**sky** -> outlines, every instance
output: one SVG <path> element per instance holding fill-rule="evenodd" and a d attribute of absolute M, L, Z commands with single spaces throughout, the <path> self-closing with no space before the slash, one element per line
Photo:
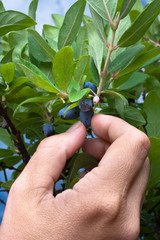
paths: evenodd
<path fill-rule="evenodd" d="M 42 31 L 43 24 L 48 24 L 53 25 L 53 21 L 51 17 L 51 13 L 52 15 L 53 13 L 65 15 L 66 12 L 73 3 L 77 1 L 75 0 L 39 0 L 39 2 L 37 12 L 37 16 L 36 20 L 38 24 L 37 23 L 36 29 L 40 34 Z M 31 1 L 32 0 L 2 0 L 3 3 L 6 10 L 13 10 L 20 11 L 26 14 L 28 13 L 28 8 Z M 0 223 L 2 218 L 4 209 L 4 205 L 0 203 Z M 7 194 L 1 193 L 0 194 L 0 198 L 4 200 L 8 199 L 7 198 Z M 4 181 L 3 173 L 1 171 L 0 173 L 0 180 L 3 181 Z M 146 4 L 147 0 L 142 0 L 142 4 Z M 87 8 L 84 13 L 88 15 L 89 12 Z M 0 143 L 0 148 L 4 148 L 5 146 Z"/>
<path fill-rule="evenodd" d="M 53 21 L 51 17 L 51 13 L 52 15 L 53 13 L 65 15 L 66 12 L 75 1 L 76 3 L 76 0 L 39 0 L 37 11 L 37 15 L 36 19 L 37 23 L 36 30 L 40 33 L 42 32 L 42 28 L 43 24 L 48 24 L 53 25 Z M 14 10 L 23 12 L 27 14 L 28 12 L 28 8 L 31 1 L 32 0 L 2 0 L 6 10 Z"/>
<path fill-rule="evenodd" d="M 36 19 L 37 23 L 36 30 L 40 33 L 42 32 L 42 28 L 43 24 L 48 24 L 53 25 L 53 21 L 51 17 L 51 13 L 52 15 L 53 13 L 65 15 L 66 12 L 73 3 L 77 1 L 75 0 L 39 0 L 37 12 L 37 17 Z M 14 10 L 23 12 L 27 14 L 28 12 L 28 8 L 31 1 L 32 0 L 2 0 L 6 10 Z M 147 0 L 142 0 L 140 1 L 144 4 L 146 4 Z M 84 14 L 88 14 L 89 12 L 87 7 Z"/>

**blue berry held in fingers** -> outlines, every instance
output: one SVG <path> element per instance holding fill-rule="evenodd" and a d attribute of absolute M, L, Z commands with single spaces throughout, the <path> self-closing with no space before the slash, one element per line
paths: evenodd
<path fill-rule="evenodd" d="M 82 123 L 83 123 L 86 128 L 88 128 L 91 124 L 91 120 L 94 114 L 93 108 L 90 109 L 92 110 L 85 112 L 81 110 L 80 113 L 80 119 Z"/>
<path fill-rule="evenodd" d="M 79 101 L 79 106 L 80 110 L 84 111 L 85 112 L 90 111 L 92 107 L 93 104 L 91 99 L 87 99 L 83 98 Z"/>

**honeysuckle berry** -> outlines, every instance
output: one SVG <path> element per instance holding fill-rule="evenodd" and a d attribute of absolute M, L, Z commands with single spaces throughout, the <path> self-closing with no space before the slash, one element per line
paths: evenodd
<path fill-rule="evenodd" d="M 70 105 L 68 105 L 66 106 L 59 111 L 58 116 L 63 119 L 66 120 L 72 120 L 78 118 L 80 113 L 80 110 L 78 106 L 71 109 L 67 110 L 66 115 L 64 114 L 66 110 Z"/>
<path fill-rule="evenodd" d="M 92 91 L 91 90 L 89 94 L 94 95 L 93 93 L 94 92 L 96 94 L 97 93 L 97 86 L 91 82 L 86 82 L 84 83 L 84 88 L 90 88 Z M 93 91 L 93 92 L 92 92 Z"/>
<path fill-rule="evenodd" d="M 82 98 L 79 102 L 79 106 L 80 110 L 86 112 L 91 110 L 93 104 L 91 99 Z"/>

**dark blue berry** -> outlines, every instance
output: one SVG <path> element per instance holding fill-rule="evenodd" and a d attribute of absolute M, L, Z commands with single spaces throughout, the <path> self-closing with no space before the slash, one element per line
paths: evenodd
<path fill-rule="evenodd" d="M 67 106 L 66 106 L 59 111 L 58 116 L 63 119 L 66 120 L 71 120 L 75 119 L 79 117 L 80 110 L 78 106 L 68 110 L 66 113 L 65 117 L 64 114 L 64 113 L 69 106 L 68 104 Z"/>
<path fill-rule="evenodd" d="M 80 119 L 82 123 L 83 123 L 86 128 L 88 128 L 91 124 L 91 120 L 94 114 L 93 108 L 91 108 L 91 110 L 86 112 L 82 111 L 80 111 Z"/>
<path fill-rule="evenodd" d="M 79 106 L 80 110 L 86 112 L 91 110 L 93 104 L 91 99 L 86 99 L 84 98 L 79 101 Z"/>
<path fill-rule="evenodd" d="M 89 94 L 94 95 L 93 93 L 94 92 L 96 94 L 97 93 L 97 86 L 91 82 L 86 82 L 84 83 L 84 88 L 90 88 L 92 91 L 91 90 Z M 93 92 L 92 92 L 93 91 Z"/>
<path fill-rule="evenodd" d="M 54 134 L 54 130 L 53 126 L 52 126 L 49 124 L 45 124 L 43 127 L 42 131 L 43 131 L 44 136 L 49 137 L 47 136 L 52 136 Z"/>

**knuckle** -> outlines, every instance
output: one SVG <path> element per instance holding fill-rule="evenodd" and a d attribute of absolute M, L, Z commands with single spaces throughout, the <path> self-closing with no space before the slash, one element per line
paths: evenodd
<path fill-rule="evenodd" d="M 40 143 L 37 149 L 37 150 L 45 148 L 49 145 L 49 141 L 48 138 L 44 138 Z"/>
<path fill-rule="evenodd" d="M 140 144 L 143 148 L 144 149 L 147 151 L 148 154 L 150 147 L 150 141 L 146 134 L 142 133 L 141 133 L 139 137 L 139 140 Z"/>
<path fill-rule="evenodd" d="M 9 192 L 9 195 L 14 196 L 16 196 L 17 199 L 17 196 L 21 196 L 21 193 L 23 193 L 22 183 L 21 185 L 17 179 L 12 185 Z"/>
<path fill-rule="evenodd" d="M 124 226 L 123 235 L 123 239 L 130 240 L 134 240 L 138 239 L 138 238 L 140 231 L 140 227 L 139 220 L 139 219 L 135 221 L 137 222 L 132 222 L 128 223 Z"/>

